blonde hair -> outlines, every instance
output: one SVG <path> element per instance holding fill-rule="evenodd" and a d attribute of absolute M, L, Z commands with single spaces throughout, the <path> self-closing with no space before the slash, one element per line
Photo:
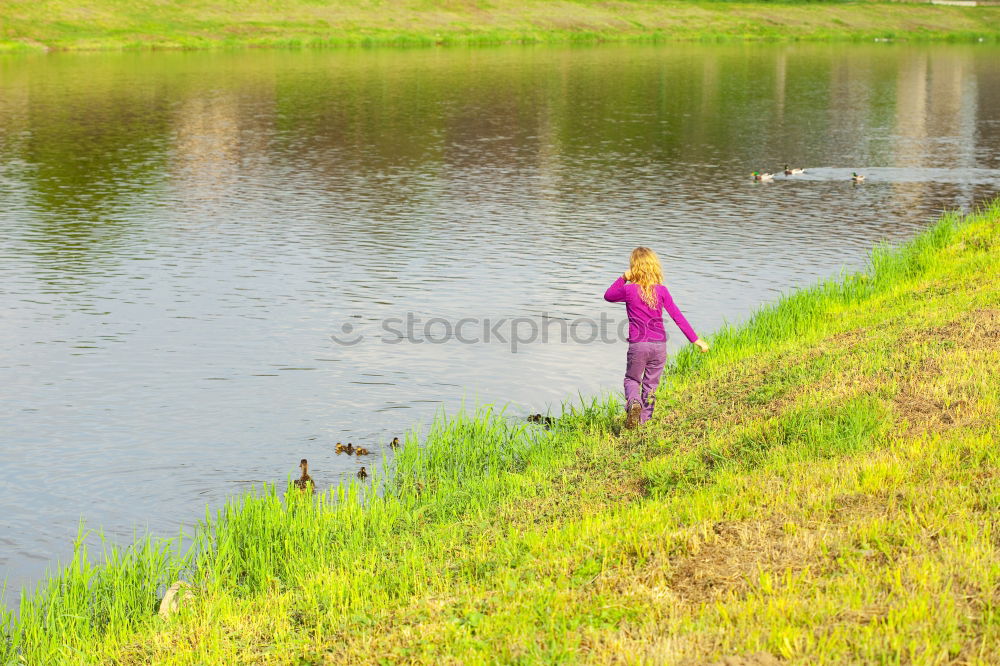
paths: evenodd
<path fill-rule="evenodd" d="M 650 307 L 656 307 L 657 297 L 655 290 L 655 286 L 662 284 L 663 280 L 662 268 L 658 257 L 652 249 L 645 247 L 636 247 L 630 255 L 630 267 L 625 276 L 627 280 L 639 286 L 642 300 Z"/>

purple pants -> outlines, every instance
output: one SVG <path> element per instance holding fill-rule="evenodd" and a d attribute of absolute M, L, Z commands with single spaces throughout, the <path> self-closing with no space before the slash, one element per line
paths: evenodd
<path fill-rule="evenodd" d="M 627 354 L 627 363 L 624 384 L 626 407 L 633 402 L 637 402 L 642 406 L 640 420 L 643 423 L 649 420 L 653 412 L 656 390 L 666 361 L 666 341 L 655 342 L 647 341 L 630 343 Z"/>

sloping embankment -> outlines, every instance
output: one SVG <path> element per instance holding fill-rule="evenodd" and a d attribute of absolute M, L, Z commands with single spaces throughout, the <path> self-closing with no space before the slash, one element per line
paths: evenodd
<path fill-rule="evenodd" d="M 23 608 L 0 652 L 0 663 L 163 663 L 550 662 L 684 662 L 771 663 L 780 659 L 808 663 L 911 662 L 997 663 L 1000 654 L 1000 202 L 964 219 L 950 215 L 902 249 L 875 251 L 870 272 L 794 293 L 738 328 L 717 333 L 710 355 L 682 354 L 664 382 L 655 421 L 637 434 L 620 432 L 620 407 L 611 399 L 568 411 L 549 432 L 485 412 L 436 425 L 418 448 L 413 437 L 396 459 L 393 478 L 377 477 L 384 494 L 358 483 L 313 502 L 293 494 L 286 505 L 274 492 L 234 502 L 204 530 L 195 552 L 185 558 L 148 544 L 92 570 L 83 559 Z M 178 575 L 191 580 L 198 597 L 165 622 L 153 612 L 160 592 Z"/>

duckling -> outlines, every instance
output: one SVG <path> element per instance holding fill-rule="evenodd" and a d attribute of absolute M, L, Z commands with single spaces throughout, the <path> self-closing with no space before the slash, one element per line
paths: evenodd
<path fill-rule="evenodd" d="M 851 177 L 852 182 L 856 183 L 860 183 L 864 182 L 865 178 L 865 176 L 864 175 L 860 175 L 855 172 L 852 172 L 852 179 Z"/>
<path fill-rule="evenodd" d="M 300 478 L 295 480 L 294 483 L 295 487 L 302 491 L 308 490 L 311 492 L 315 492 L 315 485 L 313 480 L 308 473 L 308 463 L 306 459 L 301 459 L 299 466 L 302 471 Z"/>
<path fill-rule="evenodd" d="M 345 448 L 343 444 L 337 441 L 336 446 L 336 454 L 338 455 L 344 452 Z"/>
<path fill-rule="evenodd" d="M 366 471 L 364 466 L 362 466 L 360 470 L 360 471 L 357 472 L 357 477 L 363 481 L 367 478 L 368 474 Z"/>
<path fill-rule="evenodd" d="M 394 437 L 391 442 L 389 446 L 394 449 L 398 448 L 400 445 L 399 439 L 398 437 Z"/>
<path fill-rule="evenodd" d="M 533 414 L 528 416 L 527 421 L 531 423 L 536 423 L 541 425 L 547 428 L 553 425 L 554 421 L 553 417 L 540 414 Z"/>
<path fill-rule="evenodd" d="M 801 174 L 805 172 L 805 168 L 791 168 L 786 164 L 784 168 L 784 174 L 787 176 L 792 175 L 796 175 Z"/>
<path fill-rule="evenodd" d="M 757 171 L 753 171 L 751 175 L 755 181 L 771 181 L 774 177 L 774 173 L 761 173 Z"/>
<path fill-rule="evenodd" d="M 355 448 L 355 453 L 353 453 L 357 456 L 368 455 L 369 451 L 365 448 L 360 446 Z"/>
<path fill-rule="evenodd" d="M 355 448 L 352 443 L 349 442 L 344 449 L 343 449 L 345 453 L 349 454 L 349 455 L 354 453 L 355 452 Z"/>

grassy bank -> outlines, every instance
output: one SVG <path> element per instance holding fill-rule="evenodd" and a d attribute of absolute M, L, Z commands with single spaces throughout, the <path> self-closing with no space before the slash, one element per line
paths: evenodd
<path fill-rule="evenodd" d="M 294 495 L 286 505 L 273 490 L 236 500 L 208 522 L 190 554 L 150 542 L 111 556 L 109 565 L 93 568 L 81 550 L 73 566 L 23 605 L 20 619 L 7 618 L 0 663 L 152 663 L 559 662 L 696 663 L 740 656 L 726 663 L 996 663 L 1000 657 L 1000 201 L 967 218 L 947 216 L 903 249 L 875 251 L 869 272 L 793 293 L 739 327 L 717 333 L 710 355 L 682 354 L 664 379 L 654 420 L 638 434 L 623 432 L 616 400 L 600 400 L 568 411 L 551 431 L 513 422 L 489 410 L 439 423 L 396 456 L 394 476 L 334 489 L 314 502 Z M 165 585 L 180 576 L 191 582 L 198 596 L 165 622 L 153 611 Z"/>
<path fill-rule="evenodd" d="M 132 0 L 6 0 L 0 4 L 0 48 L 10 50 L 79 49 L 221 48 L 247 46 L 279 46 L 480 44 L 642 40 L 860 40 L 885 39 L 926 40 L 996 40 L 1000 34 L 1000 7 L 961 8 L 920 4 L 819 2 L 813 3 L 705 2 L 675 0 L 619 0 L 611 3 L 594 0 L 381 0 L 289 0 L 277 3 L 269 0 L 156 2 Z"/>

